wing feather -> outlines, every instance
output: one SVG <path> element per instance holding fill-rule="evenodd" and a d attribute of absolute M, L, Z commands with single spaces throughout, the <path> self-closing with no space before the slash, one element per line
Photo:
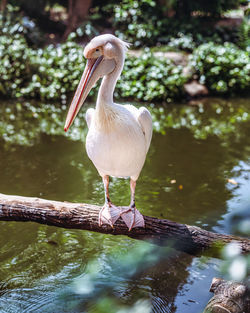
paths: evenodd
<path fill-rule="evenodd" d="M 140 125 L 145 137 L 146 141 L 146 150 L 147 152 L 150 146 L 152 135 L 152 118 L 150 113 L 147 108 L 143 107 L 141 107 L 138 109 L 132 105 L 124 105 L 135 117 L 139 124 Z"/>
<path fill-rule="evenodd" d="M 152 118 L 150 113 L 147 108 L 143 107 L 142 107 L 140 108 L 139 109 L 139 113 L 137 118 L 139 123 L 140 123 L 142 129 L 146 139 L 146 142 L 147 152 L 150 146 L 152 135 Z"/>

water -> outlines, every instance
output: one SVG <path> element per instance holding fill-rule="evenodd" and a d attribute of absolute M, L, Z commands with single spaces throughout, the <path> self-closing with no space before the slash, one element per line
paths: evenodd
<path fill-rule="evenodd" d="M 68 230 L 31 223 L 0 222 L 0 312 L 113 312 L 118 312 L 121 307 L 133 307 L 131 312 L 136 312 L 139 306 L 144 313 L 152 306 L 149 312 L 202 312 L 211 295 L 208 291 L 213 276 L 224 276 L 220 271 L 221 260 L 198 258 L 171 251 L 159 252 L 159 258 L 150 263 L 151 244 L 142 247 L 137 241 L 124 237 L 116 237 L 77 230 Z M 199 226 L 209 230 L 227 233 L 237 233 L 236 224 L 249 217 L 250 197 L 250 138 L 250 99 L 235 99 L 225 100 L 210 98 L 190 106 L 177 104 L 164 108 L 148 105 L 153 115 L 155 129 L 150 150 L 136 189 L 137 206 L 143 214 L 163 218 L 167 218 L 180 222 Z M 62 131 L 67 107 L 53 104 L 2 102 L 0 109 L 0 189 L 0 193 L 34 196 L 56 200 L 102 204 L 104 200 L 102 182 L 96 170 L 86 154 L 83 142 L 87 132 L 82 111 L 68 135 Z M 117 204 L 128 205 L 130 197 L 129 184 L 126 180 L 112 179 L 110 186 L 110 193 L 112 201 Z M 130 267 L 125 267 L 136 258 L 128 253 L 146 249 L 150 264 L 133 276 L 130 272 Z M 82 289 L 82 278 L 92 277 L 84 291 L 79 292 L 78 283 Z M 94 274 L 88 277 L 89 267 L 94 268 Z M 230 184 L 230 179 L 234 179 L 238 184 Z M 98 264 L 98 272 L 92 264 Z"/>

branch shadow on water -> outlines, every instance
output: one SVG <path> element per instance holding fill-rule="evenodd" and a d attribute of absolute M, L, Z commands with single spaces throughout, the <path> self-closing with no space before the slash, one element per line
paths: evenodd
<path fill-rule="evenodd" d="M 64 289 L 59 296 L 61 302 L 65 304 L 68 312 L 124 312 L 175 312 L 175 306 L 174 301 L 178 292 L 185 283 L 188 276 L 187 266 L 191 263 L 192 257 L 183 253 L 177 253 L 174 249 L 163 247 L 159 247 L 146 242 L 140 242 L 130 249 L 125 254 L 115 250 L 112 253 L 105 261 L 95 260 L 89 263 L 84 273 L 73 280 L 72 284 Z"/>

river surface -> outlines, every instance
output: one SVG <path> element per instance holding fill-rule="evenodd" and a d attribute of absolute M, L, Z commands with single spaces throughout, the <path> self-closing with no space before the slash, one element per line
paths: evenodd
<path fill-rule="evenodd" d="M 68 230 L 34 223 L 0 222 L 0 313 L 39 312 L 161 312 L 198 313 L 202 311 L 211 296 L 209 288 L 213 276 L 227 277 L 222 270 L 223 262 L 214 258 L 194 257 L 168 249 L 160 249 L 149 243 L 143 243 L 121 236 L 104 235 L 80 230 Z M 154 133 L 147 159 L 137 184 L 136 195 L 137 208 L 144 214 L 199 226 L 219 233 L 240 234 L 236 226 L 249 217 L 250 199 L 250 100 L 241 98 L 222 100 L 214 97 L 188 105 L 178 104 L 163 107 L 146 104 L 153 114 Z M 45 104 L 34 102 L 2 102 L 0 106 L 0 192 L 4 193 L 66 201 L 103 204 L 104 198 L 102 182 L 96 170 L 87 156 L 84 145 L 87 130 L 83 110 L 67 135 L 62 131 L 67 110 L 65 105 Z M 130 197 L 129 181 L 120 179 L 112 179 L 110 186 L 110 197 L 115 204 L 128 205 Z"/>

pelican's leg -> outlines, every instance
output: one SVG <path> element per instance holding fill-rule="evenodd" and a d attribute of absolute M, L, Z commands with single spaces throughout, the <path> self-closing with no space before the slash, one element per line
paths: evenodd
<path fill-rule="evenodd" d="M 105 194 L 105 203 L 99 213 L 99 226 L 101 226 L 103 224 L 109 224 L 112 228 L 116 221 L 120 216 L 120 209 L 113 205 L 110 200 L 109 193 L 109 177 L 110 176 L 106 175 L 102 177 L 104 186 Z"/>
<path fill-rule="evenodd" d="M 126 225 L 128 226 L 129 230 L 129 231 L 134 227 L 145 227 L 144 219 L 142 214 L 136 209 L 135 202 L 135 195 L 136 181 L 130 179 L 131 199 L 130 206 L 126 209 L 121 212 L 121 216 Z"/>

